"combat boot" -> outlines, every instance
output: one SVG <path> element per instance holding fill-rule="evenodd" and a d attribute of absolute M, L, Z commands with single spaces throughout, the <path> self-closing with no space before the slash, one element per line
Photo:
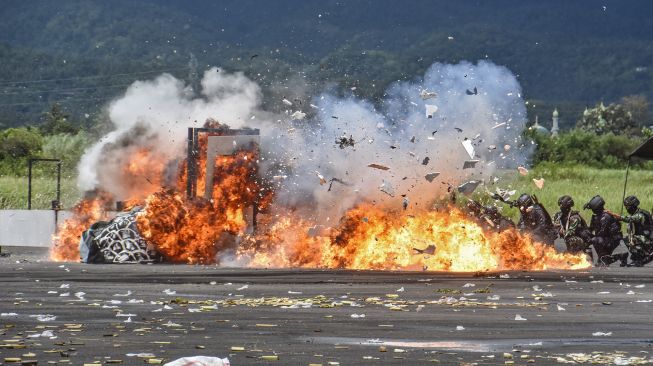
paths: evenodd
<path fill-rule="evenodd" d="M 621 261 L 620 266 L 621 267 L 626 267 L 628 264 L 628 259 L 629 253 L 622 253 L 615 256 Z"/>

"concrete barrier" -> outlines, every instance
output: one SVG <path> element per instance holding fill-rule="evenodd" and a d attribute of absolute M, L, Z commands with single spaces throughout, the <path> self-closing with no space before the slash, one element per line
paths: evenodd
<path fill-rule="evenodd" d="M 72 215 L 70 211 L 60 211 L 56 213 L 52 210 L 0 210 L 0 246 L 51 247 L 52 236 L 55 232 L 55 222 L 61 223 Z"/>

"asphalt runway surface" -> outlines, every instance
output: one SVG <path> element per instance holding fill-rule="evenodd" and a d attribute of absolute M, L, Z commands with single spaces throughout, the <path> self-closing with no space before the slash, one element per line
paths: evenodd
<path fill-rule="evenodd" d="M 542 365 L 572 363 L 623 365 L 653 362 L 653 268 L 593 268 L 585 271 L 501 272 L 470 274 L 291 269 L 273 270 L 181 265 L 91 265 L 49 262 L 41 251 L 17 251 L 7 258 L 0 258 L 0 363 L 7 365 L 32 364 L 47 365 L 122 364 L 126 365 L 163 364 L 179 357 L 198 355 L 228 357 L 232 365 L 420 365 L 438 363 L 444 365 Z"/>

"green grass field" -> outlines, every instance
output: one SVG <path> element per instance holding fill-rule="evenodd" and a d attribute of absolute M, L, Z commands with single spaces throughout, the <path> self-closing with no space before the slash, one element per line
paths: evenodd
<path fill-rule="evenodd" d="M 527 176 L 521 176 L 516 170 L 502 172 L 502 178 L 496 185 L 503 188 L 507 186 L 517 191 L 513 199 L 517 198 L 520 193 L 534 193 L 552 216 L 558 210 L 557 201 L 559 197 L 566 194 L 572 196 L 575 202 L 575 208 L 588 220 L 592 212 L 582 210 L 583 205 L 598 193 L 606 200 L 606 208 L 618 214 L 621 210 L 625 176 L 625 170 L 592 168 L 581 166 L 564 166 L 549 164 L 543 164 L 531 170 Z M 651 210 L 653 206 L 653 170 L 630 170 L 626 195 L 634 194 L 640 199 L 641 207 L 647 210 Z M 511 209 L 505 206 L 503 213 L 517 219 L 518 213 L 517 208 Z M 533 178 L 544 178 L 545 182 L 541 190 L 534 185 Z"/>
<path fill-rule="evenodd" d="M 27 209 L 28 185 L 28 181 L 27 177 L 22 177 L 0 176 L 0 209 Z M 51 201 L 56 199 L 56 177 L 35 177 L 32 182 L 32 209 L 51 209 Z M 61 184 L 61 203 L 63 207 L 67 209 L 73 206 L 81 196 L 76 187 L 76 178 L 72 177 L 62 177 Z"/>
<path fill-rule="evenodd" d="M 518 193 L 512 198 L 515 199 L 521 193 L 529 193 L 536 194 L 552 216 L 557 210 L 557 201 L 560 196 L 566 194 L 571 195 L 577 203 L 575 207 L 587 219 L 591 216 L 590 211 L 582 211 L 582 206 L 592 197 L 597 194 L 602 195 L 606 201 L 606 208 L 620 213 L 625 174 L 625 170 L 607 169 L 599 169 L 580 166 L 564 166 L 548 164 L 543 164 L 531 170 L 527 176 L 522 176 L 515 170 L 501 172 L 501 178 L 495 187 L 515 189 Z M 27 209 L 27 178 L 2 176 L 0 180 L 0 209 Z M 642 203 L 642 207 L 648 210 L 653 209 L 653 170 L 630 170 L 627 194 L 636 194 Z M 51 177 L 34 178 L 32 208 L 49 209 L 55 196 L 56 180 Z M 71 208 L 81 196 L 73 177 L 62 178 L 62 206 L 67 209 Z M 518 217 L 518 210 L 504 205 L 503 213 L 515 219 Z M 474 197 L 485 203 L 493 201 L 479 188 Z M 545 178 L 544 189 L 538 189 L 533 182 L 532 178 Z M 493 189 L 494 185 L 487 188 Z"/>

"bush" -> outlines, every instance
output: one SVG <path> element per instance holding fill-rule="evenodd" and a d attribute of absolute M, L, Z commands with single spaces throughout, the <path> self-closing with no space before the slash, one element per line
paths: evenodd
<path fill-rule="evenodd" d="M 23 158 L 38 155 L 42 146 L 42 137 L 37 130 L 28 127 L 26 128 L 11 128 L 1 132 L 0 135 L 0 159 Z"/>
<path fill-rule="evenodd" d="M 38 157 L 42 148 L 42 137 L 36 129 L 27 127 L 25 128 L 11 128 L 0 132 L 0 174 L 7 175 L 21 175 L 26 173 L 27 169 L 27 160 L 32 157 Z"/>
<path fill-rule="evenodd" d="M 576 129 L 560 134 L 556 139 L 530 132 L 526 135 L 538 144 L 532 160 L 533 166 L 546 162 L 584 165 L 601 168 L 623 168 L 627 163 L 629 154 L 644 141 L 639 138 L 635 138 L 622 135 L 615 135 L 611 133 L 600 135 L 584 130 Z M 634 162 L 635 165 L 646 165 L 642 162 Z"/>
<path fill-rule="evenodd" d="M 64 171 L 73 172 L 82 155 L 88 146 L 93 142 L 88 133 L 82 131 L 74 135 L 68 134 L 57 134 L 44 137 L 42 150 L 43 150 L 43 157 L 62 159 Z"/>
<path fill-rule="evenodd" d="M 614 134 L 635 136 L 641 134 L 641 127 L 636 124 L 630 111 L 620 104 L 611 104 L 606 107 L 601 103 L 592 109 L 586 109 L 583 113 L 582 117 L 577 123 L 577 127 L 600 135 L 611 133 Z"/>

